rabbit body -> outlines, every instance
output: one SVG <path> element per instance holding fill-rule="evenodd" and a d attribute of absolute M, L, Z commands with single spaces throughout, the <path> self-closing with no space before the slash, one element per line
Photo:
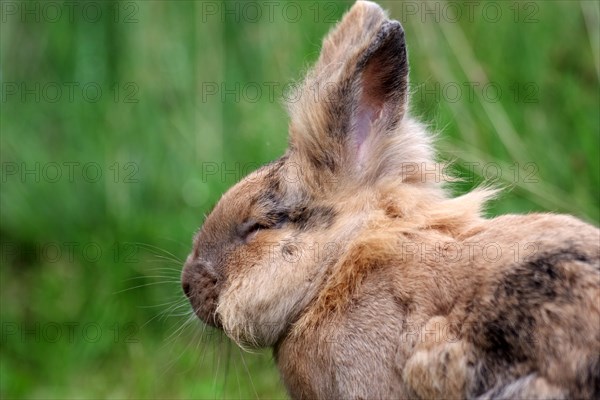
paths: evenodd
<path fill-rule="evenodd" d="M 495 192 L 481 188 L 454 199 L 445 192 L 441 166 L 436 162 L 427 130 L 408 115 L 408 60 L 402 27 L 375 4 L 359 0 L 325 39 L 319 60 L 306 77 L 299 100 L 288 105 L 291 118 L 289 148 L 283 157 L 250 174 L 226 193 L 211 212 L 196 237 L 182 275 L 183 288 L 199 318 L 222 329 L 241 346 L 272 347 L 285 384 L 292 398 L 529 398 L 600 397 L 600 230 L 572 217 L 552 214 L 508 215 L 490 219 L 481 217 L 481 207 Z"/>
<path fill-rule="evenodd" d="M 336 312 L 324 312 L 328 307 L 324 304 L 317 315 L 310 312 L 304 317 L 311 326 L 286 337 L 276 348 L 277 361 L 291 393 L 297 398 L 538 398 L 597 398 L 600 372 L 600 322 L 597 230 L 570 217 L 541 215 L 505 216 L 482 222 L 457 238 L 423 230 L 419 243 L 431 251 L 398 252 L 378 263 L 377 257 L 372 258 L 359 285 L 353 286 L 353 293 Z M 388 240 L 409 243 L 415 238 L 405 233 Z M 456 260 L 441 266 L 439 259 Z M 360 249 L 370 243 L 355 243 Z M 514 243 L 526 243 L 523 249 Z"/>

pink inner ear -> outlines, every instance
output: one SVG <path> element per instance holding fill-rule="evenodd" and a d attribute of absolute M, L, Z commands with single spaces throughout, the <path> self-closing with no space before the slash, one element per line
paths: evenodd
<path fill-rule="evenodd" d="M 353 136 L 356 146 L 358 162 L 361 163 L 364 157 L 365 149 L 363 145 L 369 134 L 373 124 L 381 115 L 382 111 L 382 107 L 375 108 L 370 104 L 363 102 L 361 102 L 356 113 L 353 128 Z"/>
<path fill-rule="evenodd" d="M 358 150 L 360 159 L 364 151 L 362 147 L 368 136 L 374 122 L 381 117 L 384 105 L 384 95 L 383 91 L 379 86 L 381 78 L 372 64 L 363 71 L 362 78 L 362 92 L 355 115 L 353 136 Z"/>
<path fill-rule="evenodd" d="M 383 24 L 377 35 L 356 66 L 358 75 L 358 82 L 354 82 L 360 87 L 360 92 L 351 115 L 352 127 L 350 134 L 356 151 L 357 161 L 361 164 L 368 150 L 365 145 L 370 135 L 380 135 L 385 134 L 384 130 L 393 130 L 401 119 L 404 106 L 408 72 L 407 61 L 402 28 L 398 22 L 391 21 Z M 374 125 L 377 125 L 383 132 L 370 132 Z"/>
<path fill-rule="evenodd" d="M 368 136 L 375 113 L 373 109 L 367 105 L 360 104 L 358 108 L 354 125 L 354 131 L 353 133 L 354 139 L 359 149 L 360 149 L 362 145 Z"/>
<path fill-rule="evenodd" d="M 354 130 L 354 138 L 357 144 L 360 156 L 363 152 L 362 145 L 367 138 L 374 121 L 381 117 L 387 96 L 390 88 L 385 86 L 392 86 L 388 81 L 388 76 L 394 74 L 390 67 L 384 63 L 379 62 L 378 56 L 373 58 L 375 59 L 370 60 L 361 74 L 362 92 L 359 101 L 355 117 Z"/>

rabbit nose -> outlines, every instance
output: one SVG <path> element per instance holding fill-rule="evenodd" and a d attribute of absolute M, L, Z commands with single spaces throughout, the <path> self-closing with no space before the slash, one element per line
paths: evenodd
<path fill-rule="evenodd" d="M 184 266 L 181 277 L 181 281 L 182 289 L 187 298 L 191 298 L 192 296 L 194 287 L 203 288 L 207 286 L 213 286 L 217 284 L 218 280 L 207 264 L 199 261 L 188 258 Z"/>
<path fill-rule="evenodd" d="M 199 268 L 191 257 L 188 257 L 184 265 L 181 276 L 181 283 L 183 292 L 188 299 L 190 299 L 192 294 L 192 287 L 194 280 L 194 276 Z"/>
<path fill-rule="evenodd" d="M 190 282 L 191 278 L 189 272 L 187 272 L 189 268 L 187 264 L 187 262 L 182 271 L 181 279 L 181 283 L 183 292 L 188 299 L 190 298 L 191 292 L 191 286 Z"/>
<path fill-rule="evenodd" d="M 187 298 L 190 298 L 190 285 L 187 281 L 183 280 L 182 281 L 182 288 L 184 293 Z"/>

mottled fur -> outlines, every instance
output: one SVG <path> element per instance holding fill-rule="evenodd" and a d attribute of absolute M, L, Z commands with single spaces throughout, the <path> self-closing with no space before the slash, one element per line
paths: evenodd
<path fill-rule="evenodd" d="M 481 217 L 481 206 L 494 192 L 482 189 L 454 199 L 445 193 L 426 129 L 407 115 L 408 62 L 402 27 L 373 3 L 358 1 L 325 40 L 316 67 L 307 76 L 300 100 L 290 105 L 290 146 L 284 157 L 256 171 L 228 191 L 212 211 L 196 238 L 182 275 L 183 287 L 197 315 L 205 322 L 220 327 L 241 346 L 272 346 L 288 392 L 295 398 L 600 398 L 600 231 L 572 217 L 551 214 L 509 215 L 491 219 Z"/>

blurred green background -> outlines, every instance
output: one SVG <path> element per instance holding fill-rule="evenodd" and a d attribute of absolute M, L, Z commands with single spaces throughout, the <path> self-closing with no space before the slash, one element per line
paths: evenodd
<path fill-rule="evenodd" d="M 287 121 L 282 98 L 292 96 L 294 83 L 318 55 L 321 38 L 351 4 L 343 1 L 305 2 L 124 1 L 56 2 L 1 1 L 1 228 L 1 310 L 0 397 L 5 398 L 278 398 L 286 397 L 269 352 L 243 353 L 223 336 L 191 318 L 177 280 L 194 232 L 221 193 L 253 168 L 279 156 L 285 150 Z M 542 211 L 567 212 L 599 225 L 599 131 L 599 5 L 596 1 L 456 2 L 381 2 L 405 27 L 410 54 L 413 114 L 430 123 L 437 136 L 442 159 L 454 161 L 453 171 L 464 179 L 454 190 L 459 193 L 488 180 L 506 188 L 502 196 L 490 206 L 489 214 Z"/>

